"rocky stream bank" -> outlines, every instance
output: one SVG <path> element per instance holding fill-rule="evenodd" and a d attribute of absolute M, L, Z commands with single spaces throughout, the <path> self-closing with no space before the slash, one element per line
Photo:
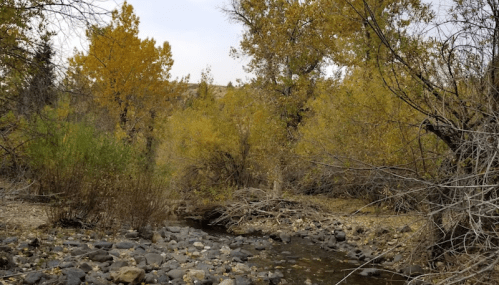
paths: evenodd
<path fill-rule="evenodd" d="M 336 230 L 323 229 L 318 225 L 294 233 L 278 232 L 267 235 L 260 234 L 230 235 L 214 231 L 207 231 L 187 225 L 171 225 L 163 227 L 140 236 L 136 231 L 123 229 L 118 232 L 102 232 L 87 230 L 49 229 L 29 232 L 21 236 L 0 236 L 0 270 L 1 282 L 8 284 L 199 284 L 245 285 L 250 284 L 334 284 L 346 276 L 351 269 L 366 261 L 372 261 L 371 265 L 354 273 L 350 278 L 348 284 L 393 284 L 404 284 L 399 275 L 387 275 L 379 265 L 389 265 L 398 262 L 403 256 L 397 255 L 392 258 L 377 257 L 376 247 L 361 248 L 348 242 L 348 236 L 339 223 Z M 406 266 L 400 270 L 405 276 L 414 276 L 424 273 L 419 266 Z"/>

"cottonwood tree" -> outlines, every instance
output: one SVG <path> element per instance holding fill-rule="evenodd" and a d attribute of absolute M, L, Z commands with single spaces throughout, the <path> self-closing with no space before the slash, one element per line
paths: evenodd
<path fill-rule="evenodd" d="M 248 56 L 252 59 L 245 69 L 257 75 L 254 84 L 269 91 L 270 99 L 278 106 L 290 129 L 296 128 L 301 121 L 304 103 L 313 95 L 315 82 L 323 73 L 327 57 L 333 48 L 334 35 L 328 32 L 328 26 L 323 15 L 322 1 L 293 1 L 275 0 L 269 1 L 247 0 L 233 0 L 223 9 L 230 19 L 243 25 L 245 29 L 239 49 L 232 49 L 233 56 Z"/>
<path fill-rule="evenodd" d="M 94 101 L 109 112 L 115 123 L 117 136 L 130 143 L 136 141 L 139 135 L 146 138 L 146 152 L 152 152 L 154 127 L 158 117 L 163 116 L 170 99 L 178 94 L 177 83 L 170 80 L 170 72 L 173 62 L 170 45 L 167 41 L 157 47 L 155 39 L 140 39 L 138 35 L 139 31 L 139 19 L 134 13 L 133 7 L 125 1 L 121 8 L 112 12 L 112 19 L 110 24 L 103 27 L 93 26 L 87 30 L 87 36 L 90 43 L 88 52 L 78 52 L 70 61 L 71 69 L 69 75 L 76 81 L 84 79 L 89 85 Z"/>

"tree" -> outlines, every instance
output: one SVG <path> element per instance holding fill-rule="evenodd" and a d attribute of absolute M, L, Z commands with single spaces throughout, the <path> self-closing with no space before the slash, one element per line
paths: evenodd
<path fill-rule="evenodd" d="M 459 274 L 448 278 L 443 283 L 459 282 L 471 278 L 477 278 L 475 283 L 487 281 L 484 272 L 491 270 L 490 264 L 497 264 L 498 260 L 492 253 L 497 251 L 497 238 L 495 227 L 499 206 L 497 202 L 499 181 L 498 177 L 499 161 L 497 154 L 497 142 L 499 138 L 499 129 L 497 125 L 498 111 L 497 57 L 499 49 L 499 2 L 495 0 L 489 1 L 454 1 L 448 6 L 447 17 L 423 17 L 423 13 L 410 13 L 408 5 L 396 11 L 399 21 L 405 21 L 410 14 L 416 25 L 400 30 L 396 21 L 388 21 L 381 15 L 376 15 L 369 0 L 358 1 L 344 1 L 349 10 L 361 17 L 380 42 L 379 53 L 375 54 L 380 73 L 393 94 L 426 117 L 421 124 L 423 129 L 439 138 L 450 149 L 449 157 L 441 166 L 439 179 L 425 182 L 428 187 L 428 198 L 431 210 L 429 215 L 434 226 L 432 248 L 432 261 L 443 260 L 444 254 L 468 252 L 470 248 L 480 249 L 481 257 L 474 260 L 471 267 Z M 445 222 L 444 215 L 451 215 L 451 222 Z"/>
<path fill-rule="evenodd" d="M 295 130 L 301 120 L 304 104 L 314 93 L 315 82 L 322 74 L 328 56 L 334 48 L 334 35 L 328 32 L 326 18 L 322 16 L 322 1 L 294 1 L 274 0 L 270 1 L 248 0 L 233 0 L 224 10 L 231 20 L 243 24 L 246 29 L 243 35 L 239 50 L 233 49 L 233 56 L 250 56 L 251 60 L 247 67 L 247 71 L 255 73 L 256 77 L 254 84 L 269 91 L 270 99 L 277 105 L 290 130 Z"/>
<path fill-rule="evenodd" d="M 18 106 L 18 113 L 27 116 L 29 116 L 34 113 L 38 113 L 47 105 L 54 106 L 57 99 L 57 94 L 55 90 L 55 77 L 54 66 L 52 62 L 53 52 L 48 40 L 44 40 L 37 50 L 32 61 L 33 63 L 30 72 L 31 76 L 28 80 L 28 86 L 20 92 Z"/>
<path fill-rule="evenodd" d="M 178 89 L 177 82 L 170 81 L 170 71 L 173 64 L 170 45 L 166 41 L 160 46 L 156 46 L 156 40 L 147 38 L 143 40 L 138 37 L 139 29 L 139 18 L 134 14 L 133 7 L 125 2 L 121 8 L 112 12 L 112 20 L 110 24 L 103 27 L 93 26 L 87 30 L 87 36 L 90 43 L 88 53 L 78 52 L 70 61 L 71 69 L 69 75 L 75 81 L 84 80 L 89 84 L 95 102 L 108 111 L 117 126 L 116 131 L 117 135 L 130 143 L 136 141 L 139 134 L 146 138 L 146 152 L 151 153 L 153 145 L 153 135 L 155 122 L 159 116 L 164 116 L 164 111 L 169 103 L 169 99 L 177 95 Z"/>

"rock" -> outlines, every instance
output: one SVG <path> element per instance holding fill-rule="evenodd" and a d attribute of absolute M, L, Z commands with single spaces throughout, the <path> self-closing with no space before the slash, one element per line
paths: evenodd
<path fill-rule="evenodd" d="M 335 235 L 334 236 L 336 240 L 336 241 L 341 242 L 346 240 L 346 233 L 344 231 L 340 230 L 339 231 L 335 231 Z"/>
<path fill-rule="evenodd" d="M 235 280 L 235 284 L 238 285 L 249 285 L 253 284 L 249 279 L 243 276 L 236 276 Z"/>
<path fill-rule="evenodd" d="M 82 244 L 81 243 L 74 241 L 64 241 L 63 244 L 63 246 L 72 247 L 78 247 Z"/>
<path fill-rule="evenodd" d="M 17 237 L 9 237 L 3 240 L 4 245 L 5 244 L 15 243 L 19 240 L 18 239 Z"/>
<path fill-rule="evenodd" d="M 199 250 L 205 249 L 204 248 L 204 244 L 200 242 L 194 242 L 193 245 L 195 247 Z"/>
<path fill-rule="evenodd" d="M 139 235 L 139 233 L 134 231 L 133 232 L 129 232 L 125 234 L 125 238 L 132 239 L 137 239 Z"/>
<path fill-rule="evenodd" d="M 172 254 L 173 259 L 174 259 L 180 263 L 186 263 L 188 259 L 188 257 L 184 255 L 176 254 Z"/>
<path fill-rule="evenodd" d="M 221 285 L 236 285 L 235 281 L 231 279 L 226 279 L 222 281 L 218 284 Z"/>
<path fill-rule="evenodd" d="M 287 233 L 283 233 L 285 232 L 279 234 L 279 236 L 280 240 L 284 243 L 288 243 L 291 242 L 291 235 Z"/>
<path fill-rule="evenodd" d="M 244 274 L 250 272 L 250 269 L 248 265 L 241 263 L 237 263 L 236 265 L 232 267 L 232 272 L 234 272 L 236 274 Z"/>
<path fill-rule="evenodd" d="M 336 239 L 333 235 L 328 241 L 326 244 L 327 247 L 333 249 L 337 248 L 336 241 Z"/>
<path fill-rule="evenodd" d="M 417 265 L 412 265 L 404 267 L 401 271 L 401 273 L 405 275 L 405 276 L 414 277 L 425 274 L 424 273 L 424 271 L 421 266 Z"/>
<path fill-rule="evenodd" d="M 172 227 L 167 227 L 167 229 L 169 232 L 176 233 L 180 233 L 180 229 L 181 231 L 180 227 L 176 226 L 170 226 Z"/>
<path fill-rule="evenodd" d="M 145 274 L 145 276 L 144 283 L 149 284 L 154 284 L 158 283 L 158 280 L 156 275 L 152 273 L 149 273 Z"/>
<path fill-rule="evenodd" d="M 262 243 L 257 243 L 259 244 L 256 244 L 254 248 L 255 248 L 255 250 L 261 251 L 266 249 L 266 245 Z"/>
<path fill-rule="evenodd" d="M 224 245 L 220 250 L 221 253 L 225 255 L 229 255 L 231 253 L 231 249 L 228 246 Z"/>
<path fill-rule="evenodd" d="M 85 278 L 85 283 L 89 284 L 90 285 L 106 285 L 110 283 L 100 274 L 91 272 L 93 273 L 91 273 L 86 275 Z"/>
<path fill-rule="evenodd" d="M 115 248 L 118 249 L 130 249 L 134 247 L 135 245 L 135 243 L 127 241 L 123 241 L 125 242 L 120 242 L 115 245 Z"/>
<path fill-rule="evenodd" d="M 41 280 L 41 279 L 44 275 L 44 273 L 40 272 L 31 272 L 27 274 L 23 281 L 23 283 L 28 284 L 34 284 Z"/>
<path fill-rule="evenodd" d="M 268 276 L 269 281 L 271 285 L 275 285 L 279 284 L 284 276 L 280 271 L 275 271 L 274 273 L 270 273 Z"/>
<path fill-rule="evenodd" d="M 82 281 L 86 274 L 85 273 L 83 270 L 75 268 L 67 268 L 62 270 L 63 275 L 66 277 L 66 281 L 65 284 L 70 285 L 80 285 Z"/>
<path fill-rule="evenodd" d="M 197 280 L 204 280 L 206 276 L 206 274 L 204 270 L 199 270 L 191 269 L 187 271 L 186 276 L 188 279 L 192 281 Z"/>
<path fill-rule="evenodd" d="M 117 261 L 111 264 L 110 268 L 109 266 L 109 271 L 117 271 L 121 268 L 127 266 L 128 266 L 128 262 L 123 260 L 118 260 L 120 261 Z"/>
<path fill-rule="evenodd" d="M 80 264 L 79 268 L 86 273 L 88 273 L 88 272 L 93 270 L 93 268 L 87 263 L 83 263 L 81 264 Z"/>
<path fill-rule="evenodd" d="M 91 260 L 97 262 L 103 262 L 112 261 L 113 259 L 113 257 L 109 255 L 105 255 L 99 254 L 101 255 L 96 255 L 88 258 Z"/>
<path fill-rule="evenodd" d="M 111 249 L 113 245 L 113 243 L 109 242 L 98 242 L 94 244 L 94 247 L 100 249 Z"/>
<path fill-rule="evenodd" d="M 394 256 L 393 261 L 395 263 L 400 261 L 401 259 L 402 261 L 403 256 L 400 254 L 398 254 Z"/>
<path fill-rule="evenodd" d="M 230 256 L 234 258 L 238 258 L 242 261 L 247 261 L 249 256 L 248 254 L 244 252 L 239 249 L 237 250 L 235 250 L 231 251 Z"/>
<path fill-rule="evenodd" d="M 160 254 L 150 253 L 149 253 L 144 256 L 146 260 L 146 264 L 158 267 L 163 263 L 163 256 L 161 256 Z"/>
<path fill-rule="evenodd" d="M 145 277 L 145 270 L 134 267 L 130 267 L 126 266 L 121 268 L 117 271 L 111 273 L 111 277 L 115 283 L 120 283 L 139 284 Z"/>
<path fill-rule="evenodd" d="M 185 273 L 185 271 L 181 269 L 174 269 L 167 272 L 167 276 L 174 280 L 177 279 L 182 279 Z"/>

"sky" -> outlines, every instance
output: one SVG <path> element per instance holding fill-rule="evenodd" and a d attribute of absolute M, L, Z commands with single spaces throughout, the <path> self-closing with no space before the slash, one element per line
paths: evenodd
<path fill-rule="evenodd" d="M 235 84 L 237 79 L 246 81 L 252 76 L 244 72 L 243 67 L 249 59 L 233 59 L 229 54 L 231 46 L 237 48 L 242 35 L 243 27 L 239 24 L 230 22 L 220 8 L 231 0 L 127 0 L 134 8 L 135 13 L 140 19 L 139 38 L 154 38 L 159 45 L 166 41 L 171 45 L 174 64 L 171 71 L 172 79 L 184 77 L 190 75 L 190 83 L 199 83 L 202 70 L 210 66 L 215 85 L 226 85 L 230 82 Z M 104 4 L 109 9 L 114 9 L 124 1 L 112 0 Z M 85 49 L 86 42 L 80 38 L 73 46 L 80 50 Z"/>

